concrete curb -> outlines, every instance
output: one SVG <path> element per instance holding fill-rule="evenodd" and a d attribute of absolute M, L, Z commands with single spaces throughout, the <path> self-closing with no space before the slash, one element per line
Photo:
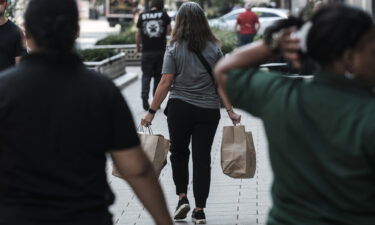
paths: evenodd
<path fill-rule="evenodd" d="M 123 89 L 127 86 L 129 85 L 138 79 L 139 75 L 139 74 L 131 72 L 129 72 L 119 77 L 114 80 L 113 81 L 118 88 Z"/>

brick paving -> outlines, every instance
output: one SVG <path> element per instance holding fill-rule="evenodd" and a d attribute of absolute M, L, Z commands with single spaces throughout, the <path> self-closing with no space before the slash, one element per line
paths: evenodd
<path fill-rule="evenodd" d="M 265 224 L 268 211 L 271 204 L 271 199 L 269 190 L 272 179 L 272 174 L 268 158 L 267 143 L 262 122 L 246 113 L 239 111 L 242 115 L 242 123 L 248 131 L 252 131 L 257 154 L 257 169 L 256 176 L 252 179 L 233 179 L 228 177 L 222 173 L 220 163 L 220 146 L 223 126 L 232 124 L 224 109 L 221 111 L 222 116 L 214 142 L 212 152 L 212 178 L 210 196 L 205 210 L 207 219 L 207 224 L 212 225 L 246 225 Z M 111 210 L 113 212 L 115 224 L 120 225 L 150 225 L 154 224 L 148 213 L 143 208 L 128 185 L 120 179 L 110 175 L 112 163 L 108 162 L 108 178 L 117 199 Z M 140 78 L 138 80 L 125 88 L 123 93 L 133 113 L 136 123 L 139 123 L 141 118 L 145 113 L 142 107 L 140 95 L 141 85 Z M 160 179 L 168 204 L 171 214 L 172 214 L 177 204 L 177 199 L 173 182 L 170 163 L 168 157 L 168 164 L 161 173 Z M 158 133 L 163 135 L 168 138 L 168 132 L 166 118 L 160 111 L 156 115 L 152 127 L 154 133 Z M 189 184 L 188 196 L 193 208 L 194 206 L 194 200 L 192 192 L 192 188 Z M 190 212 L 186 221 L 178 222 L 175 224 L 192 225 Z M 129 68 L 130 71 L 140 73 L 140 68 Z M 166 100 L 162 106 L 162 110 L 165 106 Z"/>

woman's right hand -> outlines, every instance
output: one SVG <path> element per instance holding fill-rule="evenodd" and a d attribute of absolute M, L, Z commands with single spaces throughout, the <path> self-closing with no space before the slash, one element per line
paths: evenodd
<path fill-rule="evenodd" d="M 299 51 L 301 50 L 300 47 L 300 39 L 293 34 L 296 32 L 296 28 L 292 27 L 294 28 L 289 28 L 285 30 L 283 30 L 281 35 L 279 36 L 278 43 L 279 48 L 280 52 L 283 56 L 285 58 L 289 60 L 293 66 L 293 67 L 298 69 L 301 67 L 300 56 Z"/>
<path fill-rule="evenodd" d="M 152 120 L 153 120 L 155 115 L 151 113 L 148 112 L 141 120 L 141 125 L 145 127 L 150 127 L 148 126 L 152 125 Z"/>

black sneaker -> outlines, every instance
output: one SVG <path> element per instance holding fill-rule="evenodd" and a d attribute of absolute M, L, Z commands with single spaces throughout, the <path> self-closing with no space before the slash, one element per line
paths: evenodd
<path fill-rule="evenodd" d="M 177 220 L 181 220 L 186 218 L 187 217 L 187 213 L 190 211 L 190 207 L 189 202 L 186 196 L 179 200 L 179 201 L 174 214 L 174 219 Z"/>
<path fill-rule="evenodd" d="M 193 210 L 192 217 L 192 222 L 194 222 L 196 224 L 206 224 L 206 219 L 205 214 L 203 210 L 199 210 L 197 211 Z"/>
<path fill-rule="evenodd" d="M 143 98 L 142 100 L 143 104 L 143 107 L 146 112 L 150 107 L 150 106 L 147 99 Z"/>

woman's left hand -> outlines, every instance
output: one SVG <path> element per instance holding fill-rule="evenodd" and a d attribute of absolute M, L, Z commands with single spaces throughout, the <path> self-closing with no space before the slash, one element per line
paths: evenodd
<path fill-rule="evenodd" d="M 238 114 L 233 111 L 229 111 L 228 114 L 234 125 L 236 125 L 240 123 L 241 121 L 241 115 Z"/>

